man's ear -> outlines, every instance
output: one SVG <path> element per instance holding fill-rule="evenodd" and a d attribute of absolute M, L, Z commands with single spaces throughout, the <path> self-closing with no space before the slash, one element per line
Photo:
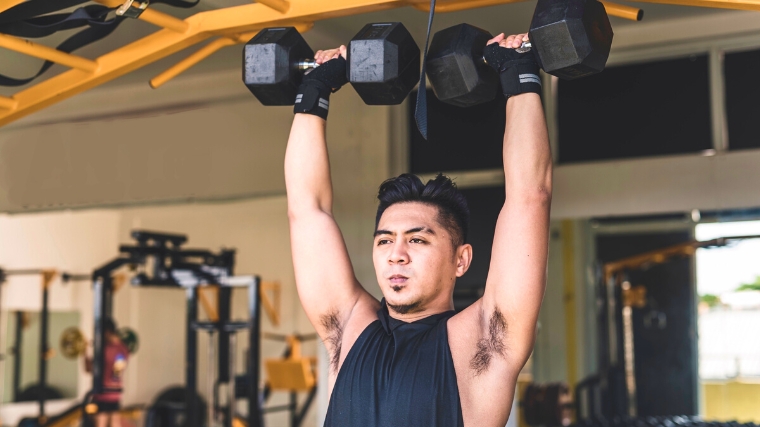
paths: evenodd
<path fill-rule="evenodd" d="M 456 276 L 459 277 L 463 276 L 467 271 L 471 263 L 473 254 L 472 247 L 470 244 L 462 244 L 457 250 L 457 269 Z"/>

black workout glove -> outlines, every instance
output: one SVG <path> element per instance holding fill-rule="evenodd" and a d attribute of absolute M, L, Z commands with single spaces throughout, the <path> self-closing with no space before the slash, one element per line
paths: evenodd
<path fill-rule="evenodd" d="M 325 62 L 305 74 L 296 96 L 294 108 L 294 113 L 303 113 L 315 115 L 326 120 L 329 108 L 329 98 L 330 94 L 340 89 L 348 80 L 346 76 L 346 60 L 342 57 L 338 57 Z"/>
<path fill-rule="evenodd" d="M 539 68 L 532 51 L 520 53 L 515 49 L 502 47 L 497 43 L 493 43 L 485 47 L 483 57 L 489 66 L 495 69 L 499 74 L 503 93 L 506 98 L 523 93 L 536 93 L 541 94 L 541 81 L 539 72 Z"/>

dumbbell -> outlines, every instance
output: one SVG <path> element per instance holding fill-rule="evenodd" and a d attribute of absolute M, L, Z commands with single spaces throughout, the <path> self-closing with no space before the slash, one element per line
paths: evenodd
<path fill-rule="evenodd" d="M 604 6 L 598 0 L 538 0 L 531 23 L 529 33 L 530 42 L 523 44 L 522 49 L 532 51 L 539 65 L 545 72 L 564 79 L 573 79 L 600 72 L 604 69 L 610 50 L 613 34 Z M 472 106 L 494 99 L 499 83 L 498 74 L 483 60 L 483 50 L 492 35 L 485 30 L 466 24 L 460 24 L 440 31 L 433 36 L 428 53 L 427 74 L 436 95 L 441 101 L 462 107 Z"/>
<path fill-rule="evenodd" d="M 347 49 L 347 78 L 365 103 L 371 105 L 392 105 L 401 103 L 419 80 L 420 50 L 410 34 L 400 22 L 367 24 L 350 42 Z M 247 87 L 263 105 L 293 105 L 304 73 L 318 66 L 313 60 L 314 52 L 294 27 L 264 28 L 244 46 L 243 79 Z"/>

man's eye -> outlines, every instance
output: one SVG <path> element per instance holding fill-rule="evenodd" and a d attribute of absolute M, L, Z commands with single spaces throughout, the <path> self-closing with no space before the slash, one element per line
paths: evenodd
<path fill-rule="evenodd" d="M 409 241 L 412 243 L 425 243 L 424 240 L 418 238 L 414 238 Z"/>
<path fill-rule="evenodd" d="M 382 239 L 378 241 L 377 244 L 380 245 L 386 244 L 390 243 L 390 241 L 386 239 Z"/>

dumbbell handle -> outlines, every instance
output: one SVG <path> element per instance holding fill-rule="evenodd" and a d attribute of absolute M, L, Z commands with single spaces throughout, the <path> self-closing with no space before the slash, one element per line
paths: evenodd
<path fill-rule="evenodd" d="M 314 60 L 303 60 L 296 63 L 296 68 L 299 70 L 308 70 L 313 69 L 319 66 Z"/>

